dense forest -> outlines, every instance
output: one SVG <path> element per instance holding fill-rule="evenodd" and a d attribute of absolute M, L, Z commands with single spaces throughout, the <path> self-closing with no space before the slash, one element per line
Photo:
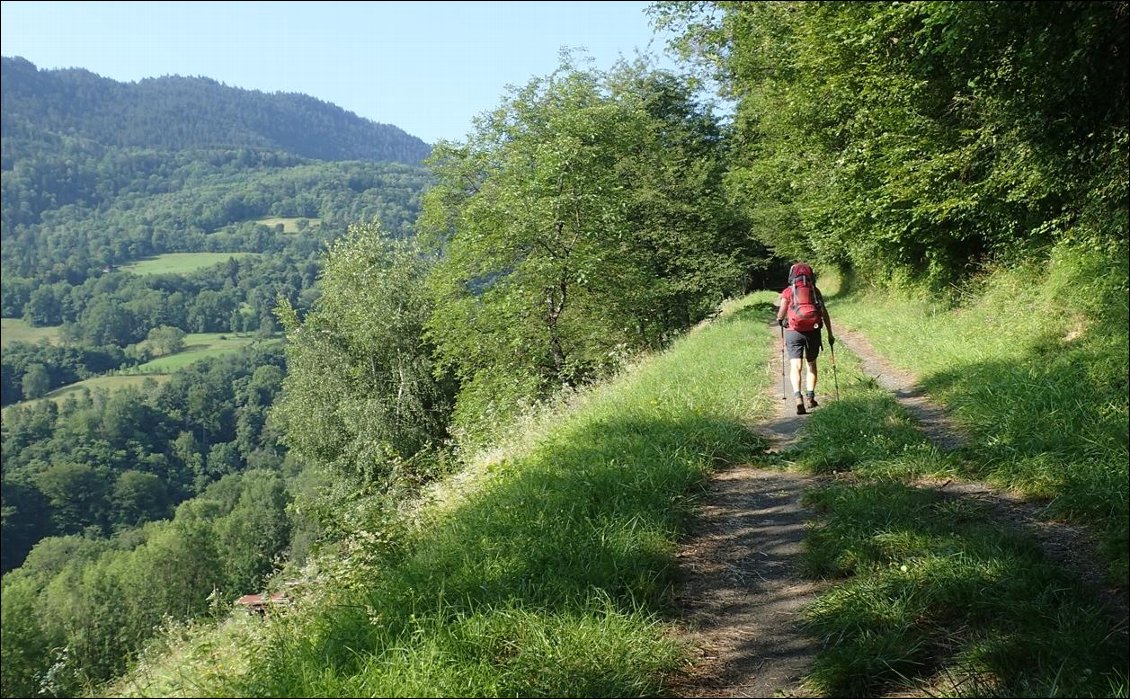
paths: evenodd
<path fill-rule="evenodd" d="M 1110 324 L 1109 303 L 1128 294 L 1129 107 L 1127 2 L 833 3 L 659 2 L 650 9 L 656 27 L 674 32 L 685 72 L 660 71 L 642 58 L 600 71 L 566 50 L 556 71 L 509 89 L 460 142 L 440 142 L 425 154 L 407 140 L 309 98 L 232 90 L 205 79 L 163 78 L 124 86 L 81 71 L 36 72 L 25 60 L 4 58 L 3 316 L 59 327 L 63 343 L 4 347 L 4 403 L 14 403 L 69 381 L 141 364 L 144 349 L 185 332 L 256 333 L 258 341 L 237 357 L 207 359 L 142 388 L 9 407 L 3 421 L 3 695 L 68 695 L 91 692 L 132 667 L 161 624 L 225 615 L 232 596 L 292 580 L 311 560 L 329 568 L 313 574 L 365 599 L 332 605 L 334 616 L 273 639 L 236 691 L 251 696 L 376 692 L 353 679 L 394 669 L 428 623 L 440 634 L 502 599 L 506 622 L 590 598 L 605 621 L 661 601 L 669 570 L 624 568 L 603 577 L 514 582 L 533 601 L 527 610 L 500 581 L 439 580 L 463 538 L 480 542 L 480 531 L 461 531 L 413 559 L 409 505 L 435 479 L 459 471 L 534 410 L 618 373 L 638 358 L 667 347 L 731 298 L 779 284 L 787 261 L 805 258 L 853 288 L 881 289 L 952 308 L 1000 269 L 1071 269 L 1070 311 L 1081 329 Z M 120 268 L 131 261 L 170 252 L 260 252 L 191 274 L 140 276 Z M 1127 393 L 1121 327 L 1095 341 L 1095 391 Z M 1126 498 L 1114 492 L 1095 500 L 1111 504 L 1107 545 L 1125 549 Z M 506 666 L 508 650 L 493 646 L 470 653 L 475 674 Z M 523 671 L 534 685 L 484 684 L 483 693 L 555 694 Z M 735 108 L 726 119 L 699 88 L 714 82 Z M 262 222 L 271 217 L 320 221 L 295 235 Z M 1110 448 L 1087 447 L 1085 469 L 1105 468 Z M 1093 406 L 1103 425 L 1124 403 Z M 485 518 L 527 506 L 524 494 Z M 594 450 L 591 459 L 616 465 L 618 455 Z M 456 589 L 436 602 L 434 584 Z"/>

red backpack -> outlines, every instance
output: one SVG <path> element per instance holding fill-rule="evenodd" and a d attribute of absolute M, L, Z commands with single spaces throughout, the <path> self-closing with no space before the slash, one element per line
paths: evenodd
<path fill-rule="evenodd" d="M 807 332 L 821 328 L 823 317 L 821 295 L 815 283 L 815 276 L 810 265 L 799 263 L 792 266 L 789 273 L 789 282 L 791 290 L 791 298 L 787 310 L 788 323 L 790 328 L 799 332 Z"/>

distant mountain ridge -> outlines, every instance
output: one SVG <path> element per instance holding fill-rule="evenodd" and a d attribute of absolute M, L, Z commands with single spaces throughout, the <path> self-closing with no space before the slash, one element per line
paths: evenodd
<path fill-rule="evenodd" d="M 315 98 L 298 93 L 269 93 L 226 86 L 210 78 L 169 76 L 125 83 L 102 77 L 83 69 L 42 70 L 21 57 L 3 57 L 0 131 L 6 141 L 11 138 L 43 139 L 47 134 L 87 139 L 107 146 L 167 150 L 190 150 L 216 148 L 249 148 L 288 152 L 302 157 L 327 161 L 361 160 L 420 164 L 430 151 L 430 145 L 395 126 L 374 122 Z"/>

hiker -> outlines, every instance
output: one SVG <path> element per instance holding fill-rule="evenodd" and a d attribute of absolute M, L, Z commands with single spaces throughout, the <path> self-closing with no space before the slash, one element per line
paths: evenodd
<path fill-rule="evenodd" d="M 790 267 L 787 286 L 781 293 L 777 301 L 777 322 L 783 329 L 783 340 L 790 362 L 791 381 L 795 397 L 797 414 L 802 415 L 819 405 L 814 396 L 818 376 L 817 361 L 822 345 L 821 329 L 826 328 L 830 345 L 834 345 L 835 341 L 828 312 L 816 283 L 812 267 L 805 263 L 799 262 Z M 802 359 L 806 359 L 807 368 L 804 387 L 805 391 L 802 395 L 801 372 Z"/>

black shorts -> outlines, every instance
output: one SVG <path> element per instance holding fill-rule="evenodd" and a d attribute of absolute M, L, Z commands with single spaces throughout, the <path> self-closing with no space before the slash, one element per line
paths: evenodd
<path fill-rule="evenodd" d="M 783 334 L 788 357 L 794 359 L 806 357 L 809 362 L 815 361 L 819 355 L 822 343 L 820 329 L 802 333 L 791 329 L 786 329 Z"/>

